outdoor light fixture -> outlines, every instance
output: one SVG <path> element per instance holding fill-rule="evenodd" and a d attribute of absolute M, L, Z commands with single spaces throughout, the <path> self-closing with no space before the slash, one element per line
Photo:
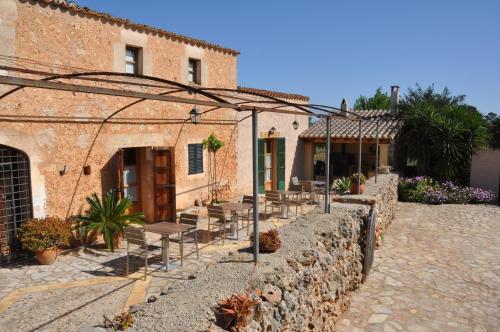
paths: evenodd
<path fill-rule="evenodd" d="M 200 110 L 195 107 L 190 111 L 190 118 L 192 123 L 195 124 L 195 125 L 200 123 L 201 119 L 201 114 L 202 114 Z"/>
<path fill-rule="evenodd" d="M 271 136 L 272 134 L 273 136 L 276 131 L 276 128 L 273 126 L 269 131 L 269 135 Z"/>
<path fill-rule="evenodd" d="M 295 120 L 292 125 L 293 125 L 294 130 L 297 130 L 299 128 L 299 124 L 297 120 Z"/>

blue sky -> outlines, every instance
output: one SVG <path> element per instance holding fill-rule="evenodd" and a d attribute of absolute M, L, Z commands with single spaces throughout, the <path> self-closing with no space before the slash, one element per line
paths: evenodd
<path fill-rule="evenodd" d="M 255 0 L 249 1 L 227 0 L 200 1 L 120 0 L 76 0 L 78 4 L 174 32 L 220 44 L 240 51 L 238 58 L 238 80 L 240 85 L 309 95 L 313 102 L 339 106 L 342 98 L 347 97 L 351 106 L 360 94 L 371 96 L 379 85 L 387 92 L 392 84 L 401 86 L 403 93 L 416 83 L 426 86 L 433 83 L 439 90 L 447 85 L 454 94 L 467 94 L 467 102 L 478 107 L 482 113 L 495 112 L 500 114 L 500 0 L 427 0 L 409 1 L 387 0 L 371 1 Z"/>

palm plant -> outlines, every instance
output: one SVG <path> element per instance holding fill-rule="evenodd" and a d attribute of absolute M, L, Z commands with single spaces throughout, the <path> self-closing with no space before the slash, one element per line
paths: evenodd
<path fill-rule="evenodd" d="M 348 177 L 342 177 L 336 181 L 335 186 L 336 191 L 340 194 L 343 194 L 350 190 L 351 183 L 351 179 Z"/>
<path fill-rule="evenodd" d="M 445 88 L 442 93 L 435 92 L 433 86 L 423 89 L 417 85 L 417 89 L 409 89 L 408 93 L 401 103 L 403 125 L 400 138 L 401 157 L 403 157 L 403 167 L 408 159 L 417 162 L 416 175 L 427 175 L 442 180 L 458 180 L 467 181 L 472 154 L 487 143 L 487 133 L 483 117 L 475 108 L 464 103 L 464 95 L 454 96 Z"/>
<path fill-rule="evenodd" d="M 129 214 L 127 210 L 131 207 L 132 203 L 128 197 L 115 201 L 114 192 L 110 190 L 101 200 L 96 193 L 86 198 L 89 208 L 85 213 L 75 216 L 76 219 L 82 222 L 80 229 L 88 233 L 96 232 L 102 234 L 107 247 L 112 252 L 114 251 L 113 244 L 113 240 L 115 236 L 123 236 L 125 227 L 131 224 L 144 224 L 144 215 L 142 212 L 132 213 Z"/>

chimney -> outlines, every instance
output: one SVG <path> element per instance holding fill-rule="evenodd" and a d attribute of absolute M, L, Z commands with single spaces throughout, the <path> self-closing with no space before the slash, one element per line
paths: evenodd
<path fill-rule="evenodd" d="M 341 103 L 341 113 L 343 116 L 347 116 L 349 115 L 348 111 L 349 111 L 347 99 L 345 98 L 344 97 Z"/>
<path fill-rule="evenodd" d="M 400 87 L 398 86 L 391 86 L 390 105 L 390 110 L 392 111 L 396 111 L 398 107 L 399 101 L 399 93 Z"/>

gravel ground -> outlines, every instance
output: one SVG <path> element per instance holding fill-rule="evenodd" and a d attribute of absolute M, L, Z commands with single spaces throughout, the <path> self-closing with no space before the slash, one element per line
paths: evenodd
<path fill-rule="evenodd" d="M 196 279 L 187 281 L 177 285 L 165 295 L 159 297 L 157 301 L 152 303 L 146 303 L 136 307 L 134 331 L 202 331 L 209 328 L 213 319 L 211 308 L 219 300 L 227 297 L 233 293 L 243 291 L 250 285 L 252 278 L 257 279 L 262 275 L 286 265 L 286 258 L 298 255 L 306 248 L 312 246 L 316 238 L 313 229 L 323 228 L 325 230 L 336 225 L 331 216 L 311 213 L 286 226 L 281 229 L 282 246 L 280 250 L 273 254 L 261 254 L 261 260 L 258 267 L 255 271 L 251 252 L 231 252 L 227 258 L 205 271 L 198 273 Z M 344 204 L 335 208 L 334 221 L 340 220 L 348 215 L 346 210 L 353 207 L 348 204 Z M 314 228 L 313 223 L 322 224 Z M 331 222 L 325 222 L 328 217 Z"/>
<path fill-rule="evenodd" d="M 0 331 L 4 332 L 37 331 L 80 331 L 90 326 L 102 323 L 104 314 L 111 317 L 121 312 L 134 283 L 129 281 L 90 286 L 31 293 L 25 295 L 0 316 Z M 64 305 L 60 305 L 60 301 L 64 301 Z"/>

